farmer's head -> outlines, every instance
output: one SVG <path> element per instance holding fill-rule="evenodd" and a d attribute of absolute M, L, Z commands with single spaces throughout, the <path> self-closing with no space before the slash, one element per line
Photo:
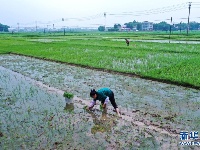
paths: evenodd
<path fill-rule="evenodd" d="M 90 93 L 90 96 L 95 99 L 97 98 L 97 91 L 96 93 L 95 89 L 92 89 Z"/>

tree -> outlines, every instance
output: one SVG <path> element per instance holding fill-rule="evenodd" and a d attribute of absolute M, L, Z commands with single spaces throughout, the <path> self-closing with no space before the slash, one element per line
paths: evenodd
<path fill-rule="evenodd" d="M 100 31 L 105 31 L 105 26 L 99 26 L 98 29 Z"/>
<path fill-rule="evenodd" d="M 118 29 L 122 26 L 119 24 L 115 24 L 114 27 L 114 29 Z"/>
<path fill-rule="evenodd" d="M 190 28 L 190 30 L 198 30 L 200 26 L 200 23 L 194 22 L 190 22 L 189 26 Z"/>
<path fill-rule="evenodd" d="M 133 22 L 131 22 L 123 24 L 126 25 L 127 28 L 133 29 L 134 25 L 133 27 Z"/>
<path fill-rule="evenodd" d="M 8 28 L 11 28 L 9 26 L 5 25 L 4 25 L 0 23 L 0 32 L 8 32 Z"/>
<path fill-rule="evenodd" d="M 134 20 L 135 21 L 127 23 L 123 24 L 127 26 L 126 27 L 131 29 L 142 30 L 142 23 L 140 22 L 138 22 Z"/>
<path fill-rule="evenodd" d="M 153 25 L 153 30 L 157 30 L 156 31 L 158 30 L 165 31 L 169 30 L 170 24 L 168 24 L 164 21 L 161 22 Z"/>
<path fill-rule="evenodd" d="M 137 25 L 137 30 L 142 30 L 142 23 L 138 22 Z"/>

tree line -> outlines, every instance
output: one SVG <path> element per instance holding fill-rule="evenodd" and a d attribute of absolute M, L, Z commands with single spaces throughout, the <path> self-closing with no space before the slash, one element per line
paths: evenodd
<path fill-rule="evenodd" d="M 167 31 L 171 28 L 172 31 L 185 30 L 187 30 L 188 26 L 188 24 L 187 23 L 183 23 L 181 22 L 177 24 L 170 24 L 164 21 L 163 21 L 159 23 L 153 23 L 153 30 L 156 31 Z M 142 22 L 138 22 L 134 20 L 133 22 L 129 22 L 124 24 L 125 26 L 131 30 L 135 30 L 142 31 Z M 189 29 L 192 30 L 199 30 L 200 28 L 200 23 L 196 22 L 190 22 L 189 25 Z M 108 31 L 119 31 L 121 27 L 121 25 L 119 24 L 115 24 L 113 27 L 108 29 Z M 98 30 L 101 31 L 105 31 L 105 26 L 99 26 Z"/>
<path fill-rule="evenodd" d="M 11 28 L 9 26 L 5 25 L 4 25 L 0 23 L 0 32 L 8 32 L 8 28 Z"/>

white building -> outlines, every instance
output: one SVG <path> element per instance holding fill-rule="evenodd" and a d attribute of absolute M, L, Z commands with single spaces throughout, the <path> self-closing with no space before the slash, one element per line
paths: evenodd
<path fill-rule="evenodd" d="M 142 30 L 145 31 L 152 31 L 153 29 L 153 22 L 144 21 L 143 23 L 142 21 Z"/>

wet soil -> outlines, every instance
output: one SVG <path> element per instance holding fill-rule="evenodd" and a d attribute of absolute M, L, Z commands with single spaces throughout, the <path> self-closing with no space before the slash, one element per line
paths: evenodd
<path fill-rule="evenodd" d="M 114 74 L 72 66 L 22 56 L 12 55 L 0 55 L 1 86 L 0 90 L 4 101 L 7 101 L 1 108 L 8 114 L 5 110 L 9 109 L 9 105 L 15 105 L 15 108 L 24 108 L 27 112 L 31 112 L 32 107 L 41 113 L 45 114 L 43 107 L 36 109 L 38 105 L 43 106 L 47 109 L 53 112 L 42 118 L 48 120 L 53 120 L 55 115 L 60 125 L 65 117 L 66 113 L 57 113 L 64 109 L 68 114 L 69 118 L 73 118 L 69 125 L 74 127 L 73 132 L 63 132 L 70 135 L 67 139 L 71 138 L 70 142 L 64 142 L 63 137 L 60 141 L 54 141 L 53 147 L 57 147 L 61 146 L 74 149 L 74 144 L 80 147 L 87 143 L 84 147 L 85 149 L 93 147 L 97 148 L 101 146 L 108 149 L 115 149 L 124 147 L 131 148 L 145 148 L 177 149 L 179 146 L 179 133 L 181 130 L 188 131 L 198 131 L 200 128 L 199 124 L 200 112 L 200 91 L 193 89 L 141 79 L 137 78 Z M 109 105 L 106 112 L 102 112 L 97 104 L 93 111 L 85 112 L 82 107 L 90 103 L 89 93 L 90 89 L 95 88 L 97 89 L 101 87 L 109 87 L 114 91 L 116 99 L 122 114 L 122 118 L 118 118 L 112 110 L 111 104 Z M 74 103 L 70 104 L 65 104 L 62 95 L 64 91 L 69 91 L 75 94 Z M 18 79 L 15 88 L 14 84 L 19 75 L 13 77 L 14 71 L 24 75 L 25 81 L 23 82 Z M 19 97 L 17 96 L 20 92 L 25 102 L 18 101 Z M 5 128 L 0 127 L 2 135 L 6 135 Z M 32 97 L 27 99 L 28 95 L 24 93 L 31 93 Z M 42 130 L 38 137 L 44 136 Z M 46 146 L 47 141 L 39 147 Z M 34 104 L 33 100 L 37 100 L 37 103 Z M 34 86 L 26 88 L 30 84 Z M 15 96 L 15 100 L 13 100 L 13 92 Z M 48 103 L 44 101 L 48 99 Z M 38 119 L 42 116 L 38 115 Z M 66 128 L 62 127 L 63 131 Z M 51 93 L 47 95 L 44 93 Z M 38 121 L 36 118 L 36 125 Z M 25 92 L 28 88 L 29 90 Z"/>

